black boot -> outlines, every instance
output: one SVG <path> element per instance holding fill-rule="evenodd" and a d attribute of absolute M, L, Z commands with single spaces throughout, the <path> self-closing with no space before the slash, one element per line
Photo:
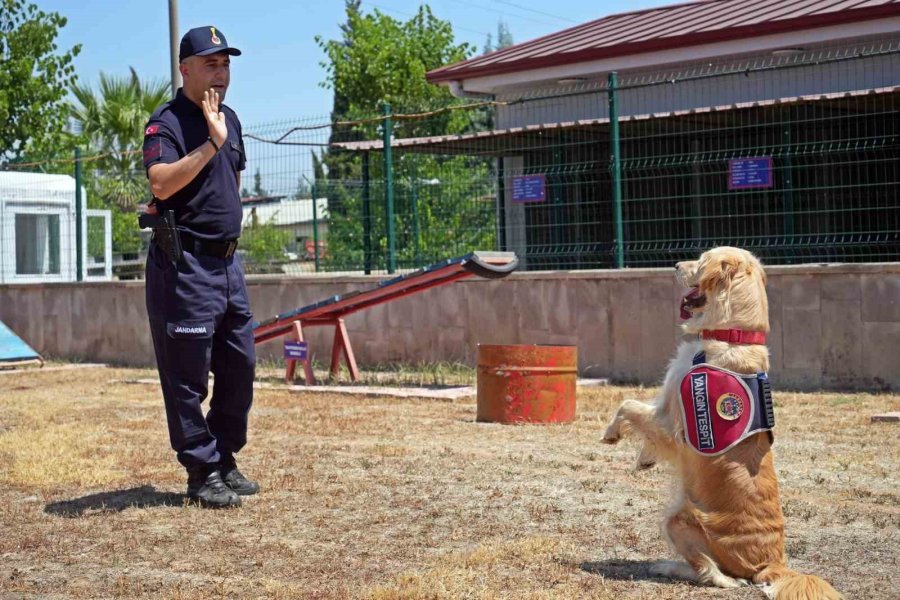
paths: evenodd
<path fill-rule="evenodd" d="M 234 457 L 223 453 L 218 467 L 225 485 L 238 495 L 243 496 L 253 495 L 259 493 L 259 486 L 257 482 L 248 479 L 237 469 Z"/>
<path fill-rule="evenodd" d="M 213 466 L 203 466 L 188 469 L 188 483 L 187 494 L 189 501 L 194 502 L 205 508 L 214 508 L 237 507 L 241 505 L 241 498 L 225 484 L 219 471 Z"/>

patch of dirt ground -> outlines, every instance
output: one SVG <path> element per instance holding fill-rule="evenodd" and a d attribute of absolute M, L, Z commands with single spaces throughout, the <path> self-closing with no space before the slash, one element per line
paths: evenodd
<path fill-rule="evenodd" d="M 475 423 L 475 399 L 448 401 L 298 393 L 271 389 L 257 390 L 248 446 L 239 456 L 242 471 L 259 480 L 263 491 L 238 510 L 208 511 L 183 504 L 185 478 L 169 446 L 159 387 L 127 382 L 156 375 L 147 370 L 91 369 L 6 375 L 0 381 L 0 598 L 25 598 L 535 598 L 658 599 L 763 598 L 755 589 L 717 590 L 650 576 L 648 564 L 670 556 L 657 527 L 670 494 L 670 477 L 664 468 L 635 473 L 636 441 L 605 447 L 599 439 L 612 410 L 624 397 L 651 398 L 655 389 L 611 386 L 579 389 L 577 422 L 569 425 L 513 426 Z M 776 457 L 786 518 L 787 548 L 791 567 L 827 578 L 850 598 L 898 599 L 900 542 L 900 423 L 869 423 L 872 413 L 900 410 L 900 395 L 807 394 L 776 392 Z"/>

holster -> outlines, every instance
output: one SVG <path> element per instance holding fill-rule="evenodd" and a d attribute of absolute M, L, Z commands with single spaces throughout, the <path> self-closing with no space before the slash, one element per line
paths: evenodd
<path fill-rule="evenodd" d="M 164 210 L 156 214 L 151 214 L 143 213 L 139 215 L 139 224 L 140 228 L 145 229 L 150 228 L 153 232 L 153 236 L 152 241 L 156 243 L 173 263 L 177 263 L 183 258 L 183 253 L 179 231 L 176 229 L 174 211 L 170 210 Z"/>

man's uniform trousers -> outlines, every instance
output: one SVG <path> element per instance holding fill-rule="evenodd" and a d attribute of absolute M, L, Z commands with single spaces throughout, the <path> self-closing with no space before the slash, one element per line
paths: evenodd
<path fill-rule="evenodd" d="M 238 254 L 225 258 L 192 253 L 186 247 L 182 260 L 175 265 L 155 243 L 151 243 L 146 269 L 146 300 L 152 336 L 165 405 L 171 444 L 180 462 L 186 467 L 218 463 L 222 454 L 236 453 L 245 445 L 249 410 L 251 406 L 255 371 L 255 349 L 252 328 L 253 323 L 242 265 Z M 210 370 L 215 376 L 208 412 L 204 417 L 202 404 L 207 397 Z"/>

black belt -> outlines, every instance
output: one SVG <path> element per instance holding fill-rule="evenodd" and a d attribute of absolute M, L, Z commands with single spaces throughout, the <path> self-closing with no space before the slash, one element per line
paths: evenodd
<path fill-rule="evenodd" d="M 181 230 L 180 236 L 183 249 L 193 254 L 198 254 L 210 256 L 223 259 L 231 257 L 236 251 L 238 244 L 238 240 L 222 241 L 214 241 L 201 239 Z"/>

